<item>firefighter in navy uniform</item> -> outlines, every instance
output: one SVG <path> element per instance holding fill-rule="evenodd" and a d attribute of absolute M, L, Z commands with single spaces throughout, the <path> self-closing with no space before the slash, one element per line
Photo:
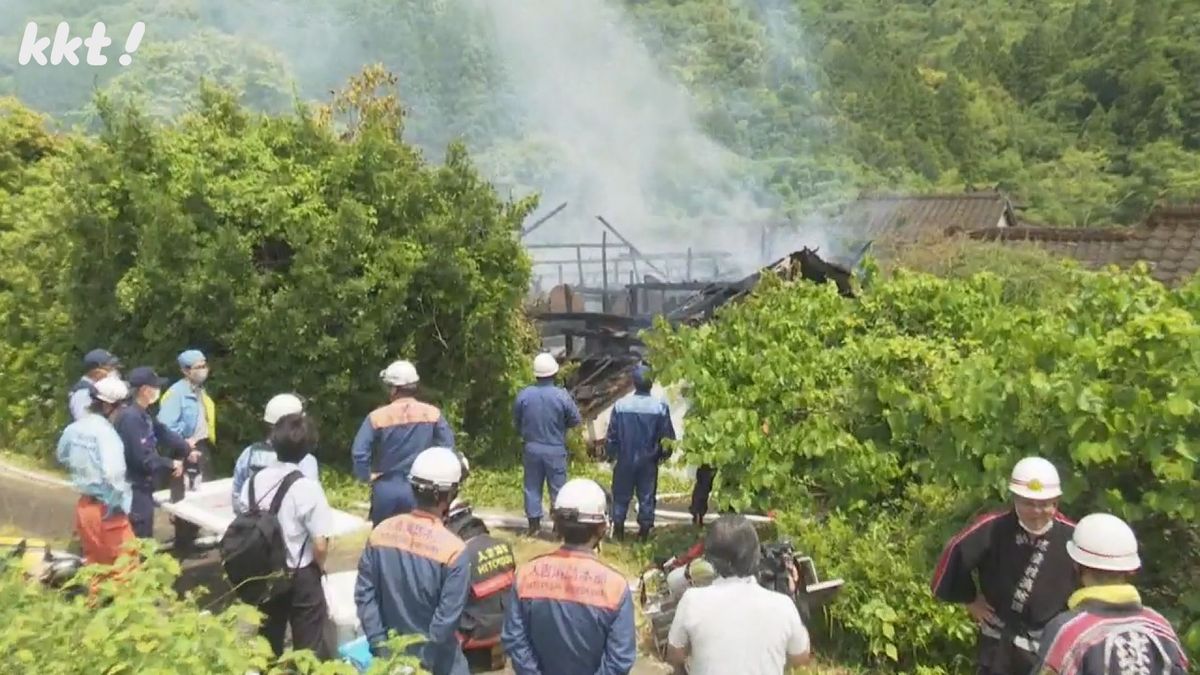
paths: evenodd
<path fill-rule="evenodd" d="M 565 544 L 555 551 L 535 558 L 519 567 L 503 628 L 502 641 L 516 675 L 626 675 L 633 668 L 637 655 L 633 603 L 628 581 L 620 572 L 597 559 L 594 550 L 606 533 L 608 522 L 608 497 L 596 482 L 586 479 L 574 479 L 567 482 L 558 493 L 553 513 L 556 530 L 563 538 Z"/>
<path fill-rule="evenodd" d="M 950 540 L 940 557 L 931 585 L 935 596 L 944 601 L 964 604 L 979 627 L 977 675 L 1010 675 L 1029 672 L 1035 663 L 1041 631 L 1051 619 L 1066 608 L 1068 599 L 1079 583 L 1066 547 L 1074 530 L 1074 523 L 1056 511 L 1062 493 L 1058 473 L 1048 460 L 1031 456 L 1018 462 L 1012 472 L 1008 488 L 1013 496 L 1013 507 L 982 516 Z"/>
<path fill-rule="evenodd" d="M 463 555 L 468 560 L 471 575 L 468 599 L 459 624 L 459 640 L 472 672 L 484 672 L 503 669 L 505 660 L 503 649 L 500 644 L 500 636 L 516 569 L 515 555 L 509 544 L 490 535 L 489 529 L 483 521 L 474 515 L 468 503 L 455 501 L 446 519 L 446 527 L 466 543 Z"/>
<path fill-rule="evenodd" d="M 1124 675 L 1128 673 L 1152 673 L 1156 675 L 1186 675 L 1189 663 L 1174 629 L 1162 615 L 1142 604 L 1138 591 L 1128 580 L 1141 566 L 1136 536 L 1126 522 L 1110 514 L 1090 514 L 1079 522 L 1067 547 L 1068 554 L 1079 567 L 1083 586 L 1070 597 L 1067 611 L 1057 617 L 1046 627 L 1042 637 L 1039 661 L 1033 675 Z"/>
<path fill-rule="evenodd" d="M 384 643 L 390 630 L 402 635 L 421 635 L 426 641 L 408 648 L 419 657 L 423 668 L 435 675 L 467 675 L 469 670 L 457 637 L 457 629 L 469 592 L 470 573 L 462 540 L 446 528 L 443 521 L 461 483 L 463 467 L 460 457 L 450 448 L 435 447 L 422 451 L 412 463 L 410 477 L 415 506 L 411 511 L 385 519 L 372 531 L 359 563 L 355 592 L 357 614 L 374 657 L 388 657 L 388 648 Z"/>

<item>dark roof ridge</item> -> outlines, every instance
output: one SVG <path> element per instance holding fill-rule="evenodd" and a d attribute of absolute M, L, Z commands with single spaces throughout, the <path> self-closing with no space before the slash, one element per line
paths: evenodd
<path fill-rule="evenodd" d="M 973 239 L 1000 241 L 1062 241 L 1066 242 L 1101 241 L 1125 241 L 1134 237 L 1133 228 L 1115 227 L 1105 227 L 1077 228 L 1019 225 L 1010 227 L 993 227 L 965 231 L 966 235 Z M 951 228 L 946 234 L 958 234 L 964 231 L 960 228 Z"/>

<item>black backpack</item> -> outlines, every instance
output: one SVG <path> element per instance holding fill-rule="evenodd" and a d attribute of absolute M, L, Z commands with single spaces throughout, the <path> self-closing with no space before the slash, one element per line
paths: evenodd
<path fill-rule="evenodd" d="M 236 517 L 226 530 L 220 542 L 220 553 L 224 570 L 237 595 L 242 601 L 256 606 L 265 603 L 290 589 L 292 573 L 287 566 L 287 552 L 282 529 L 277 516 L 284 497 L 292 485 L 304 475 L 299 471 L 293 471 L 280 481 L 269 510 L 265 511 L 260 508 L 255 493 L 255 475 L 250 476 L 249 493 L 249 509 Z"/>

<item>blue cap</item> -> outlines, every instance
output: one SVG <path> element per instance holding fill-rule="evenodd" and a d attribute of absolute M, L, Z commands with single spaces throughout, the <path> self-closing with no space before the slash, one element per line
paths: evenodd
<path fill-rule="evenodd" d="M 144 386 L 152 386 L 161 389 L 166 387 L 168 383 L 167 379 L 159 377 L 155 371 L 150 366 L 142 366 L 133 369 L 129 374 L 127 380 L 130 387 L 133 388 Z"/>
<path fill-rule="evenodd" d="M 85 369 L 90 370 L 97 368 L 107 367 L 111 367 L 119 365 L 119 359 L 109 351 L 102 349 L 93 349 L 85 355 L 83 361 Z"/>
<path fill-rule="evenodd" d="M 198 363 L 202 361 L 206 361 L 206 358 L 200 350 L 190 349 L 179 354 L 177 358 L 178 363 L 181 368 L 190 368 Z"/>

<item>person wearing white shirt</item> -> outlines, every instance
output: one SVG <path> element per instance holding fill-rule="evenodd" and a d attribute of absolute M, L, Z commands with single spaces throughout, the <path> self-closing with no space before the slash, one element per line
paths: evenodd
<path fill-rule="evenodd" d="M 285 493 L 277 515 L 287 551 L 287 566 L 292 575 L 291 587 L 259 608 L 266 615 L 259 633 L 269 641 L 276 655 L 282 654 L 287 625 L 291 625 L 293 649 L 310 649 L 320 658 L 329 658 L 330 652 L 323 638 L 324 626 L 328 613 L 322 582 L 333 522 L 333 512 L 320 484 L 310 478 L 301 476 Z M 253 484 L 257 506 L 264 510 L 270 508 L 277 488 L 290 473 L 299 470 L 298 462 L 317 444 L 316 426 L 303 414 L 292 414 L 279 418 L 269 440 L 277 456 L 278 462 L 260 470 L 247 480 L 238 499 L 242 512 L 250 508 L 250 489 Z"/>
<path fill-rule="evenodd" d="M 810 659 L 810 639 L 792 597 L 759 586 L 756 577 L 760 554 L 759 538 L 751 522 L 739 515 L 724 515 L 712 524 L 705 542 L 705 557 L 720 576 L 708 586 L 688 589 L 680 599 L 668 636 L 667 660 L 678 667 L 687 664 L 689 675 L 782 675 L 787 667 L 804 666 Z"/>
<path fill-rule="evenodd" d="M 278 420 L 287 415 L 296 414 L 303 414 L 303 401 L 295 394 L 286 393 L 274 396 L 267 402 L 262 420 L 267 424 L 267 438 L 247 446 L 236 461 L 233 476 L 232 494 L 235 513 L 240 514 L 244 512 L 239 497 L 248 478 L 263 468 L 276 464 L 279 460 L 270 444 L 270 434 Z M 319 483 L 319 469 L 317 460 L 313 453 L 309 452 L 296 464 L 303 475 Z"/>

